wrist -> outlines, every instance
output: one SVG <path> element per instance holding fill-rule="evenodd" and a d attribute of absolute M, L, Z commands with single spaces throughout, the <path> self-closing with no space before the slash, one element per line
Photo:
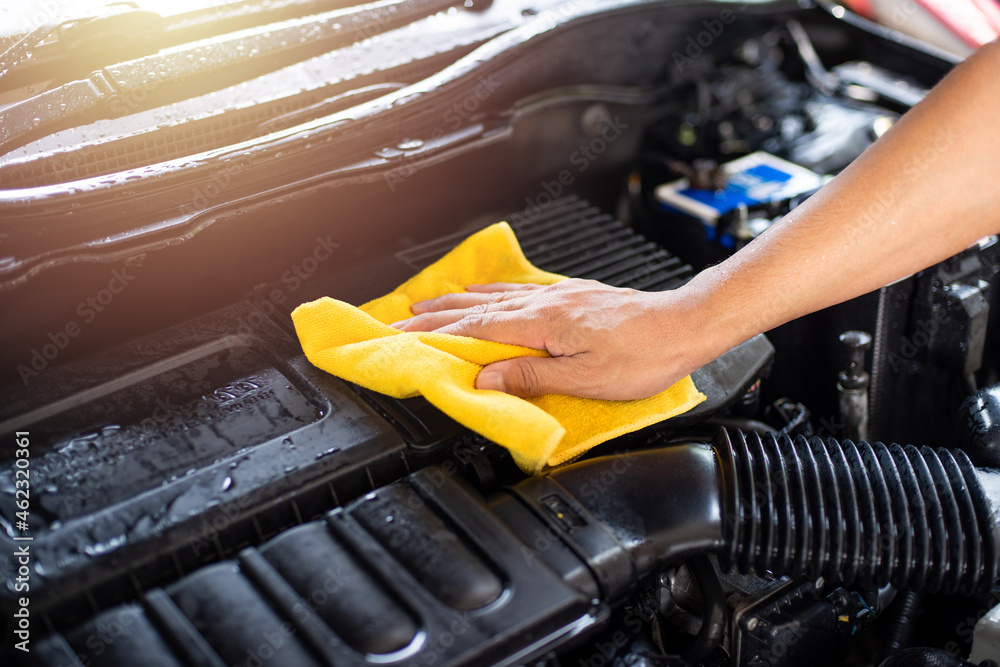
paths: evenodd
<path fill-rule="evenodd" d="M 655 327 L 666 344 L 661 346 L 663 360 L 667 371 L 686 375 L 712 361 L 754 334 L 739 318 L 730 291 L 726 289 L 725 282 L 719 279 L 710 267 L 678 289 L 653 294 Z"/>

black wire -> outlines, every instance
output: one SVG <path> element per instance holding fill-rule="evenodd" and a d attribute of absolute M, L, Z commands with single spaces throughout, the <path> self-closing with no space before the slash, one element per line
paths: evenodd
<path fill-rule="evenodd" d="M 710 656 L 722 640 L 725 632 L 727 613 L 725 594 L 715 568 L 706 554 L 692 558 L 687 562 L 699 587 L 705 605 L 701 627 L 693 643 L 684 649 L 680 654 L 683 659 L 693 664 L 697 664 Z"/>
<path fill-rule="evenodd" d="M 912 645 L 916 629 L 916 623 L 921 612 L 922 602 L 922 597 L 918 592 L 911 590 L 906 590 L 899 593 L 889 609 L 890 628 L 886 639 L 882 642 L 884 647 L 879 662 L 883 661 L 902 650 Z"/>

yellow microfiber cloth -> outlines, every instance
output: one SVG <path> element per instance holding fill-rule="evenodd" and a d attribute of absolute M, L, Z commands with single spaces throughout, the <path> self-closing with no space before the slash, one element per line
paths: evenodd
<path fill-rule="evenodd" d="M 547 357 L 547 351 L 434 332 L 403 332 L 388 325 L 412 316 L 411 304 L 449 293 L 465 291 L 465 285 L 501 282 L 552 284 L 566 277 L 539 270 L 526 259 L 509 225 L 502 221 L 469 237 L 452 251 L 385 296 L 358 307 L 327 297 L 298 306 L 291 315 L 306 358 L 318 367 L 348 381 L 397 398 L 422 396 L 460 423 L 508 449 L 522 470 L 536 475 L 546 467 L 566 463 L 604 441 L 686 412 L 705 399 L 688 376 L 660 394 L 641 400 L 607 401 L 550 394 L 526 400 L 497 391 L 477 390 L 474 385 L 479 370 L 487 364 L 520 356 Z"/>

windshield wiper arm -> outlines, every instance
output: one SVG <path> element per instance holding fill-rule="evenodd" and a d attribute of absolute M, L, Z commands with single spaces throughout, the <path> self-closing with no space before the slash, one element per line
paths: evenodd
<path fill-rule="evenodd" d="M 99 13 L 84 15 L 76 18 L 47 23 L 29 32 L 7 49 L 0 57 L 0 82 L 17 69 L 37 59 L 39 54 L 58 45 L 64 57 L 79 57 L 83 51 L 98 49 L 109 52 L 109 45 L 114 45 L 110 52 L 119 57 L 135 45 L 155 41 L 164 31 L 164 19 L 158 13 L 123 4 L 105 6 Z M 46 41 L 55 34 L 58 40 L 53 44 Z"/>
<path fill-rule="evenodd" d="M 0 156 L 51 133 L 98 120 L 118 117 L 222 88 L 401 26 L 459 4 L 464 0 L 381 0 L 368 4 L 247 30 L 166 50 L 154 55 L 116 64 L 94 72 L 89 77 L 63 84 L 0 111 Z"/>

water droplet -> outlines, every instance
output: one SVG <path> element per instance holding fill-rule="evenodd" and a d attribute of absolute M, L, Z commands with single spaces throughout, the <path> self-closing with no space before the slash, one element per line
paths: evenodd
<path fill-rule="evenodd" d="M 319 453 L 315 457 L 317 460 L 331 455 L 339 451 L 340 448 L 336 446 L 333 446 Z"/>
<path fill-rule="evenodd" d="M 114 550 L 125 544 L 126 540 L 125 535 L 119 535 L 106 542 L 86 545 L 82 548 L 85 554 L 92 557 L 99 556 Z"/>
<path fill-rule="evenodd" d="M 227 475 L 222 483 L 222 491 L 226 491 L 230 489 L 233 485 L 233 481 L 231 477 Z"/>
<path fill-rule="evenodd" d="M 423 140 L 415 139 L 405 139 L 396 146 L 401 150 L 415 150 L 421 148 L 424 144 Z"/>
<path fill-rule="evenodd" d="M 387 515 L 385 518 L 385 522 L 388 523 L 392 523 L 394 520 L 394 516 L 392 515 Z"/>
<path fill-rule="evenodd" d="M 40 118 L 36 117 L 32 119 L 32 123 L 34 126 L 38 126 L 40 124 L 41 120 Z"/>

